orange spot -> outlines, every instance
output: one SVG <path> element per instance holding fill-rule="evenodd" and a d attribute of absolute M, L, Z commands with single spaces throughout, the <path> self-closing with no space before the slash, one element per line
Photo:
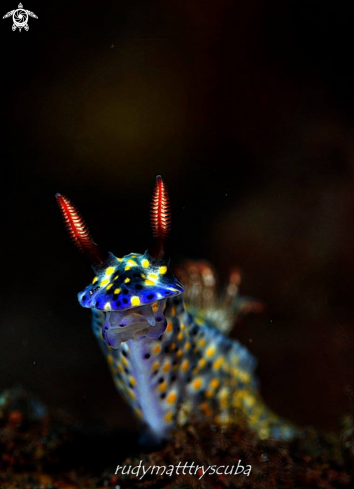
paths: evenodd
<path fill-rule="evenodd" d="M 173 404 L 177 399 L 177 394 L 175 392 L 171 392 L 173 393 L 170 393 L 167 399 L 167 402 L 171 404 Z"/>
<path fill-rule="evenodd" d="M 168 373 L 170 369 L 170 363 L 166 363 L 163 368 L 163 371 L 166 373 Z"/>
<path fill-rule="evenodd" d="M 197 379 L 193 382 L 193 386 L 196 390 L 200 389 L 203 383 L 201 379 L 199 378 Z"/>
<path fill-rule="evenodd" d="M 173 329 L 172 323 L 168 323 L 166 330 L 167 333 L 168 331 L 168 333 L 172 331 Z"/>
<path fill-rule="evenodd" d="M 164 382 L 159 385 L 158 390 L 160 392 L 162 392 L 167 389 L 167 382 L 164 381 Z"/>
<path fill-rule="evenodd" d="M 188 369 L 189 365 L 189 364 L 188 360 L 184 360 L 182 363 L 181 368 L 183 372 L 184 370 L 184 372 Z"/>
<path fill-rule="evenodd" d="M 172 412 L 168 412 L 165 416 L 165 422 L 167 422 L 167 423 L 171 422 L 173 418 L 173 414 Z"/>
<path fill-rule="evenodd" d="M 153 350 L 154 355 L 155 354 L 157 354 L 161 351 L 161 347 L 160 345 L 156 345 Z"/>

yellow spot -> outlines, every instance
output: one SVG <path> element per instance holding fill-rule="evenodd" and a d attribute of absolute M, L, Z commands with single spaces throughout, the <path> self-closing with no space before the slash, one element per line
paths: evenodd
<path fill-rule="evenodd" d="M 206 397 L 209 398 L 213 397 L 214 393 L 213 391 L 209 390 L 207 390 L 205 394 Z"/>
<path fill-rule="evenodd" d="M 121 290 L 120 288 L 116 288 L 114 291 L 114 294 L 118 294 L 122 291 Z"/>
<path fill-rule="evenodd" d="M 108 311 L 111 310 L 111 306 L 109 302 L 107 302 L 104 306 L 104 310 Z"/>
<path fill-rule="evenodd" d="M 128 259 L 128 262 L 127 260 L 128 265 L 135 266 L 138 264 L 133 260 L 132 259 Z"/>
<path fill-rule="evenodd" d="M 134 392 L 130 391 L 128 393 L 129 396 L 132 400 L 136 400 L 136 396 L 135 396 Z"/>
<path fill-rule="evenodd" d="M 165 266 L 161 266 L 163 267 L 160 267 L 158 271 L 159 271 L 160 274 L 165 274 L 167 271 L 167 267 Z"/>
<path fill-rule="evenodd" d="M 93 279 L 92 284 L 94 284 L 98 281 L 98 277 L 97 276 Z"/>
<path fill-rule="evenodd" d="M 108 284 L 109 282 L 109 280 L 110 279 L 106 278 L 104 279 L 100 282 L 100 286 L 104 286 Z"/>
<path fill-rule="evenodd" d="M 185 328 L 185 325 L 182 323 L 181 322 L 181 327 L 180 325 L 182 332 Z"/>
<path fill-rule="evenodd" d="M 188 369 L 189 365 L 189 364 L 188 360 L 184 360 L 182 363 L 181 368 L 183 372 L 184 370 L 184 372 Z"/>
<path fill-rule="evenodd" d="M 184 347 L 186 349 L 184 350 L 189 350 L 191 346 L 192 345 L 188 342 L 187 342 Z"/>
<path fill-rule="evenodd" d="M 153 273 L 149 273 L 148 275 L 148 279 L 152 279 L 153 280 L 158 278 L 158 275 Z"/>
<path fill-rule="evenodd" d="M 193 387 L 197 390 L 201 388 L 203 383 L 202 380 L 203 379 L 197 378 L 193 383 Z"/>
<path fill-rule="evenodd" d="M 107 360 L 109 364 L 113 364 L 114 363 L 114 359 L 112 355 L 108 355 L 107 358 Z"/>
<path fill-rule="evenodd" d="M 203 348 L 204 347 L 206 343 L 205 339 L 201 339 L 198 344 L 200 348 Z"/>
<path fill-rule="evenodd" d="M 172 412 L 168 412 L 167 414 L 166 412 L 165 418 L 164 416 L 165 422 L 170 423 L 173 419 L 173 414 Z"/>
<path fill-rule="evenodd" d="M 176 403 L 177 398 L 177 394 L 175 392 L 171 392 L 168 397 L 167 400 L 168 403 L 173 404 L 175 401 Z"/>
<path fill-rule="evenodd" d="M 113 267 L 108 267 L 105 272 L 106 275 L 108 276 L 112 275 L 115 270 L 115 268 Z"/>
<path fill-rule="evenodd" d="M 112 282 L 111 284 L 109 284 L 106 288 L 106 290 L 110 290 L 113 286 Z"/>
<path fill-rule="evenodd" d="M 143 416 L 143 414 L 141 410 L 137 407 L 135 409 L 134 407 L 135 414 L 140 418 L 144 417 Z"/>
<path fill-rule="evenodd" d="M 223 359 L 220 357 L 214 362 L 213 367 L 215 369 L 219 369 L 221 366 L 223 362 Z"/>
<path fill-rule="evenodd" d="M 140 304 L 140 300 L 138 296 L 135 296 L 131 297 L 131 304 L 134 306 L 139 306 Z"/>
<path fill-rule="evenodd" d="M 157 301 L 153 303 L 152 306 L 151 305 L 153 311 L 156 312 L 158 309 L 158 303 Z"/>
<path fill-rule="evenodd" d="M 202 318 L 198 317 L 195 319 L 196 324 L 201 325 L 199 326 L 203 325 L 203 321 Z"/>
<path fill-rule="evenodd" d="M 241 371 L 239 372 L 239 376 L 241 380 L 241 381 L 246 383 L 250 382 L 250 375 L 247 373 L 243 371 Z"/>
<path fill-rule="evenodd" d="M 126 283 L 130 282 L 130 278 L 126 278 L 124 282 Z"/>
<path fill-rule="evenodd" d="M 122 374 L 124 371 L 124 369 L 121 364 L 118 364 L 117 369 L 118 367 L 118 369 Z"/>
<path fill-rule="evenodd" d="M 121 262 L 124 260 L 121 258 L 117 258 L 118 261 Z"/>
<path fill-rule="evenodd" d="M 163 371 L 166 373 L 168 373 L 170 369 L 170 363 L 166 363 L 163 368 Z"/>
<path fill-rule="evenodd" d="M 118 275 L 114 277 L 114 280 L 117 280 L 119 277 L 119 275 Z"/>
<path fill-rule="evenodd" d="M 162 391 L 166 390 L 167 386 L 167 382 L 165 381 L 158 386 L 158 391 L 160 392 L 164 392 Z"/>
<path fill-rule="evenodd" d="M 123 356 L 122 356 L 121 360 L 124 366 L 126 367 L 128 366 L 128 362 L 126 358 Z"/>
<path fill-rule="evenodd" d="M 217 379 L 213 379 L 210 383 L 211 388 L 215 389 L 220 385 L 220 381 Z"/>
<path fill-rule="evenodd" d="M 143 278 L 146 278 L 146 275 L 145 274 L 141 274 L 142 279 Z"/>
<path fill-rule="evenodd" d="M 161 346 L 159 344 L 155 346 L 153 350 L 154 355 L 155 354 L 158 354 L 161 350 Z"/>
<path fill-rule="evenodd" d="M 142 265 L 144 268 L 148 268 L 150 264 L 148 260 L 147 259 L 143 259 L 145 260 L 142 260 Z"/>
<path fill-rule="evenodd" d="M 183 356 L 183 352 L 184 351 L 180 350 L 176 353 L 176 357 L 179 358 Z"/>
<path fill-rule="evenodd" d="M 153 281 L 149 280 L 145 280 L 144 283 L 146 285 L 155 285 L 155 283 Z"/>
<path fill-rule="evenodd" d="M 180 332 L 177 337 L 177 338 L 180 342 L 183 338 L 183 334 L 184 333 Z"/>
<path fill-rule="evenodd" d="M 128 265 L 129 266 L 126 266 L 124 270 L 127 271 L 131 269 L 132 268 Z"/>
<path fill-rule="evenodd" d="M 156 360 L 152 366 L 152 371 L 154 371 L 158 370 L 159 366 L 159 362 L 157 361 Z"/>
<path fill-rule="evenodd" d="M 129 383 L 130 381 L 131 385 L 136 386 L 137 384 L 137 383 L 134 377 L 130 376 L 129 379 Z"/>
<path fill-rule="evenodd" d="M 203 368 L 206 364 L 206 360 L 203 358 L 201 358 L 198 363 L 199 368 Z"/>
<path fill-rule="evenodd" d="M 212 357 L 214 355 L 215 351 L 215 347 L 211 346 L 213 347 L 208 348 L 206 351 L 206 356 L 208 357 Z"/>
<path fill-rule="evenodd" d="M 167 333 L 171 332 L 173 329 L 172 323 L 168 323 L 166 330 Z"/>

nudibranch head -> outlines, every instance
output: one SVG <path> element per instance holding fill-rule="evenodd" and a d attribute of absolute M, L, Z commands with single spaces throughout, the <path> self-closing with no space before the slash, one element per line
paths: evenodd
<path fill-rule="evenodd" d="M 111 253 L 106 252 L 93 241 L 85 222 L 76 208 L 69 199 L 59 194 L 56 195 L 67 229 L 72 240 L 79 250 L 90 260 L 96 276 L 88 287 L 78 295 L 79 302 L 83 307 L 101 310 L 105 312 L 106 318 L 102 331 L 103 338 L 107 344 L 113 348 L 118 348 L 121 342 L 131 339 L 137 339 L 143 336 L 155 338 L 161 336 L 167 325 L 167 321 L 164 315 L 166 300 L 183 292 L 183 287 L 174 276 L 170 270 L 167 254 L 167 240 L 170 229 L 171 220 L 167 190 L 160 174 L 156 179 L 151 208 L 151 222 L 154 240 L 151 248 L 143 254 L 132 253 L 121 258 L 117 258 Z"/>
<path fill-rule="evenodd" d="M 83 291 L 78 294 L 78 298 L 81 305 L 88 308 L 94 308 L 105 311 L 122 311 L 153 303 L 174 296 L 183 292 L 183 287 L 174 276 L 170 270 L 169 266 L 152 258 L 147 251 L 145 254 L 132 253 L 121 258 L 117 258 L 111 254 L 104 268 L 100 269 L 90 285 Z"/>

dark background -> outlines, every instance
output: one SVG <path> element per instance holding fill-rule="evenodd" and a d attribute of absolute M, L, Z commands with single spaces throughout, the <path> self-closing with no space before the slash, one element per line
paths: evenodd
<path fill-rule="evenodd" d="M 273 409 L 296 422 L 329 429 L 338 428 L 340 415 L 354 409 L 354 316 L 353 305 L 354 257 L 353 26 L 349 2 L 289 1 L 128 1 L 42 2 L 25 0 L 24 7 L 36 13 L 39 19 L 29 18 L 29 32 L 11 32 L 12 19 L 0 20 L 2 39 L 2 163 L 0 333 L 0 388 L 19 383 L 50 406 L 65 407 L 85 422 L 105 421 L 112 427 L 134 427 L 133 417 L 118 396 L 90 329 L 90 314 L 79 306 L 75 295 L 93 279 L 90 268 L 68 240 L 53 195 L 59 191 L 71 197 L 85 217 L 97 242 L 119 256 L 132 252 L 144 252 L 149 242 L 149 206 L 155 175 L 161 172 L 170 190 L 173 214 L 172 258 L 204 258 L 213 262 L 224 280 L 230 267 L 238 264 L 243 272 L 243 293 L 264 300 L 268 308 L 263 315 L 248 317 L 234 332 L 257 356 L 263 396 Z M 16 7 L 17 0 L 1 2 L 2 15 Z"/>

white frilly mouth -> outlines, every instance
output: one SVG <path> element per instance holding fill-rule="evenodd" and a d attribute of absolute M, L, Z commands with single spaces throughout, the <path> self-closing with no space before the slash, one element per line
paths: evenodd
<path fill-rule="evenodd" d="M 122 311 L 113 311 L 105 312 L 106 316 L 102 331 L 103 338 L 107 345 L 115 349 L 119 348 L 120 343 L 132 339 L 138 339 L 143 336 L 150 338 L 158 338 L 165 330 L 167 325 L 167 321 L 164 315 L 164 311 L 166 298 L 157 302 L 157 307 L 152 308 L 152 303 L 139 307 Z"/>

